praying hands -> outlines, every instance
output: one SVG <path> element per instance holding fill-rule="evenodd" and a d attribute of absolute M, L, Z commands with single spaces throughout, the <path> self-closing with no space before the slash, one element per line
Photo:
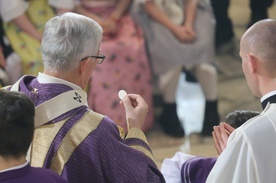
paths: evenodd
<path fill-rule="evenodd" d="M 228 139 L 230 135 L 230 134 L 236 129 L 232 127 L 228 124 L 223 122 L 219 124 L 221 125 L 215 126 L 213 127 L 214 131 L 213 130 L 212 134 L 214 141 L 214 143 L 217 153 L 220 155 L 225 148 L 226 148 Z"/>

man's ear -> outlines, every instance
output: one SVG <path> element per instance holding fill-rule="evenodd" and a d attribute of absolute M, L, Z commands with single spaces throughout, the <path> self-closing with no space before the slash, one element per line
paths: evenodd
<path fill-rule="evenodd" d="M 86 71 L 86 68 L 90 66 L 88 65 L 89 63 L 89 58 L 86 59 L 80 62 L 80 66 L 79 71 L 82 76 Z"/>
<path fill-rule="evenodd" d="M 252 54 L 248 53 L 250 54 L 247 54 L 249 67 L 250 72 L 255 73 L 257 72 L 257 70 L 259 62 L 257 61 L 259 61 L 257 57 L 256 57 Z"/>

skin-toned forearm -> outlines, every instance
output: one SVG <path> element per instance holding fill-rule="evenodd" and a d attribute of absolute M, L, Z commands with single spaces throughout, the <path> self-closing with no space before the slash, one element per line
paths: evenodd
<path fill-rule="evenodd" d="M 195 19 L 197 6 L 198 4 L 198 0 L 185 0 L 184 8 L 185 18 L 184 24 L 185 26 L 189 26 L 193 27 Z"/>
<path fill-rule="evenodd" d="M 112 12 L 111 17 L 116 20 L 119 20 L 120 18 L 128 8 L 131 1 L 132 0 L 120 0 L 117 4 L 117 5 L 114 11 Z"/>
<path fill-rule="evenodd" d="M 22 15 L 18 17 L 13 20 L 12 20 L 20 29 L 28 34 L 39 41 L 41 41 L 42 37 L 42 33 L 37 30 L 36 28 L 24 13 L 23 15 Z"/>
<path fill-rule="evenodd" d="M 155 20 L 157 22 L 163 25 L 168 28 L 168 29 L 172 31 L 175 25 L 174 24 L 164 12 L 151 1 L 144 3 L 144 8 L 151 18 Z"/>

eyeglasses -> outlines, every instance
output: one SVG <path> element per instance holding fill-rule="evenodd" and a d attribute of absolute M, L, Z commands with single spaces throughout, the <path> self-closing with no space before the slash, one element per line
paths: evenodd
<path fill-rule="evenodd" d="M 105 59 L 105 55 L 101 54 L 98 56 L 88 56 L 80 60 L 81 61 L 82 61 L 88 58 L 96 58 L 97 60 L 97 64 L 101 64 L 104 60 Z"/>

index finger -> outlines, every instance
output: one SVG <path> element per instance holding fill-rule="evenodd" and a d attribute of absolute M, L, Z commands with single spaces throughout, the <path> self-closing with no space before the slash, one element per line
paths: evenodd
<path fill-rule="evenodd" d="M 213 138 L 214 142 L 214 145 L 218 154 L 219 155 L 220 155 L 222 151 L 220 145 L 218 141 L 219 141 L 217 135 L 216 131 L 217 132 L 219 130 L 218 127 L 215 126 L 213 127 L 214 131 L 212 133 Z"/>
<path fill-rule="evenodd" d="M 225 128 L 224 123 L 221 123 L 219 127 L 220 129 L 221 134 L 221 138 L 223 141 L 225 145 L 225 148 L 227 146 L 228 136 L 229 138 L 228 132 Z"/>
<path fill-rule="evenodd" d="M 216 137 L 217 142 L 220 147 L 220 151 L 222 152 L 225 148 L 226 147 L 225 142 L 222 136 L 222 132 L 220 126 L 216 126 L 215 125 L 214 130 Z"/>
<path fill-rule="evenodd" d="M 122 99 L 123 100 L 121 100 L 124 105 L 125 109 L 132 107 L 131 101 L 129 97 L 127 96 L 129 95 L 125 95 Z"/>

